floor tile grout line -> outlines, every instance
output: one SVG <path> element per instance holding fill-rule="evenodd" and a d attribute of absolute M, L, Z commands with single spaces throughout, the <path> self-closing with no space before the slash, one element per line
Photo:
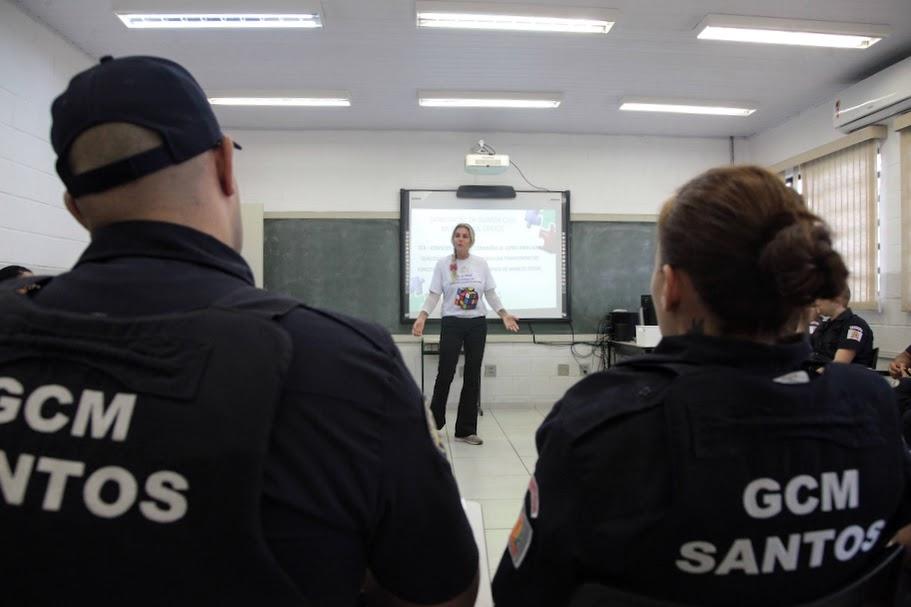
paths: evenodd
<path fill-rule="evenodd" d="M 499 419 L 494 414 L 494 420 L 496 421 L 497 425 L 503 433 L 510 445 L 512 449 L 516 456 L 525 468 L 530 476 L 533 472 L 528 472 L 528 469 L 525 463 L 522 459 L 522 456 L 518 452 L 516 447 L 513 443 L 511 439 L 506 433 Z"/>

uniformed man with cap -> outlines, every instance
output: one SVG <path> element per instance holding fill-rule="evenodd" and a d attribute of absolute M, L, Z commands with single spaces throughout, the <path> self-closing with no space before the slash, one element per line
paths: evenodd
<path fill-rule="evenodd" d="M 831 299 L 820 299 L 817 303 L 819 313 L 827 319 L 820 322 L 810 339 L 813 350 L 812 361 L 818 365 L 822 365 L 832 362 L 848 364 L 852 363 L 874 368 L 877 361 L 873 360 L 873 333 L 867 322 L 848 307 L 851 295 L 850 289 L 846 288 L 844 292 Z"/>
<path fill-rule="evenodd" d="M 658 249 L 651 289 L 663 338 L 651 356 L 631 359 L 606 372 L 590 375 L 571 388 L 544 421 L 536 436 L 539 459 L 492 586 L 497 607 L 565 605 L 586 582 L 601 585 L 601 605 L 642 605 L 642 597 L 695 607 L 796 605 L 837 593 L 894 554 L 886 545 L 911 518 L 911 478 L 908 451 L 900 436 L 894 398 L 885 381 L 857 365 L 831 365 L 823 375 L 800 370 L 810 350 L 803 336 L 792 333 L 796 322 L 815 299 L 834 297 L 843 291 L 848 270 L 832 247 L 828 228 L 806 208 L 801 198 L 776 176 L 757 166 L 714 169 L 690 181 L 662 208 L 657 227 Z"/>
<path fill-rule="evenodd" d="M 91 233 L 91 243 L 72 270 L 53 279 L 29 279 L 42 287 L 21 296 L 13 285 L 0 291 L 0 595 L 7 605 L 354 605 L 361 597 L 392 605 L 472 605 L 477 587 L 478 555 L 449 466 L 432 438 L 420 394 L 389 335 L 379 327 L 256 290 L 249 267 L 240 256 L 241 230 L 233 141 L 223 134 L 201 88 L 182 66 L 153 56 L 109 59 L 75 76 L 53 104 L 51 138 L 69 212 Z"/>

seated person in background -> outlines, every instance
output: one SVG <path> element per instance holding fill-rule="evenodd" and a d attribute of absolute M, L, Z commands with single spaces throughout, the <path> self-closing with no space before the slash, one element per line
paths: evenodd
<path fill-rule="evenodd" d="M 32 274 L 31 270 L 22 266 L 16 265 L 11 265 L 0 268 L 0 282 L 16 278 L 31 276 Z"/>
<path fill-rule="evenodd" d="M 819 313 L 828 319 L 821 321 L 810 337 L 813 354 L 810 360 L 817 368 L 831 362 L 848 364 L 852 363 L 874 368 L 877 362 L 873 358 L 873 333 L 868 324 L 848 307 L 851 295 L 850 290 L 846 287 L 843 293 L 832 299 L 820 299 L 817 303 Z"/>
<path fill-rule="evenodd" d="M 899 379 L 908 378 L 911 373 L 908 369 L 911 369 L 911 346 L 910 344 L 906 350 L 897 355 L 889 364 L 889 373 L 892 378 Z"/>
<path fill-rule="evenodd" d="M 0 289 L 0 563 L 3 605 L 354 606 L 364 590 L 369 604 L 471 606 L 478 583 L 478 552 L 451 472 L 413 380 L 389 334 L 377 326 L 256 289 L 251 270 L 241 256 L 242 230 L 233 141 L 223 134 L 203 91 L 179 64 L 153 57 L 108 58 L 74 77 L 53 106 L 51 135 L 68 211 L 91 233 L 91 242 L 73 269 L 25 296 Z"/>
<path fill-rule="evenodd" d="M 651 290 L 663 338 L 653 355 L 629 359 L 610 370 L 583 378 L 557 403 L 536 434 L 539 461 L 492 586 L 497 607 L 565 605 L 580 584 L 591 582 L 658 599 L 708 607 L 789 605 L 821 597 L 845 587 L 868 571 L 887 554 L 886 545 L 911 518 L 909 455 L 900 437 L 893 393 L 878 376 L 852 365 L 836 365 L 821 375 L 799 370 L 810 351 L 806 340 L 793 332 L 799 316 L 815 299 L 835 297 L 844 291 L 847 271 L 839 254 L 832 249 L 829 230 L 779 178 L 759 167 L 728 167 L 711 170 L 688 182 L 663 208 L 658 219 L 658 246 Z"/>
<path fill-rule="evenodd" d="M 29 277 L 33 275 L 32 271 L 25 267 L 17 265 L 10 265 L 0 269 L 0 283 L 10 280 Z M 36 286 L 27 286 L 23 287 L 18 290 L 21 293 L 26 293 L 29 289 L 37 287 Z"/>
<path fill-rule="evenodd" d="M 906 350 L 897 355 L 890 363 L 889 368 L 889 373 L 892 378 L 898 380 L 898 384 L 894 387 L 899 411 L 902 419 L 902 431 L 907 444 L 911 445 L 911 345 Z"/>

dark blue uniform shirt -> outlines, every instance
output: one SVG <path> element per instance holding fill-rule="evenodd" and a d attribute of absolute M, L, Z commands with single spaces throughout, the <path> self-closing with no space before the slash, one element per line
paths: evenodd
<path fill-rule="evenodd" d="M 885 554 L 884 546 L 899 527 L 910 521 L 908 452 L 900 436 L 895 402 L 887 383 L 871 371 L 854 365 L 833 365 L 822 376 L 798 370 L 810 351 L 805 341 L 774 346 L 700 335 L 664 338 L 653 355 L 625 361 L 608 372 L 590 375 L 571 388 L 543 423 L 536 436 L 539 458 L 524 504 L 492 585 L 497 607 L 564 605 L 579 585 L 593 581 L 628 592 L 695 605 L 788 605 L 828 595 L 858 578 Z"/>
<path fill-rule="evenodd" d="M 813 360 L 820 362 L 832 362 L 838 349 L 850 350 L 855 352 L 855 357 L 851 363 L 875 368 L 876 362 L 873 358 L 873 349 L 874 339 L 872 330 L 866 321 L 848 308 L 835 318 L 830 318 L 820 323 L 810 336 L 811 344 L 813 348 Z"/>
<path fill-rule="evenodd" d="M 468 586 L 478 569 L 477 549 L 463 513 L 450 467 L 432 440 L 420 394 L 388 334 L 353 319 L 297 307 L 280 321 L 293 341 L 294 353 L 275 420 L 264 471 L 261 520 L 265 538 L 280 566 L 315 605 L 354 605 L 368 567 L 382 586 L 400 597 L 419 603 L 436 603 L 453 596 Z M 124 222 L 95 231 L 92 242 L 72 271 L 57 277 L 34 297 L 37 305 L 77 313 L 129 317 L 175 313 L 204 308 L 232 292 L 254 284 L 250 268 L 236 252 L 210 236 L 182 226 L 153 222 Z M 361 334 L 366 331 L 384 341 L 386 356 L 380 359 Z"/>

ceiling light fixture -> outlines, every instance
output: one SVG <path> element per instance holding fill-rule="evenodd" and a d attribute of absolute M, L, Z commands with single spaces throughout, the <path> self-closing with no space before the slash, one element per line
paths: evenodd
<path fill-rule="evenodd" d="M 606 9 L 515 4 L 499 4 L 429 0 L 416 0 L 417 27 L 520 31 L 533 32 L 554 32 L 607 34 L 618 18 L 618 11 Z"/>
<path fill-rule="evenodd" d="M 708 15 L 698 26 L 698 39 L 789 45 L 861 49 L 868 48 L 889 34 L 891 29 L 885 26 L 803 20 L 723 15 Z"/>
<path fill-rule="evenodd" d="M 217 8 L 202 5 L 198 2 L 175 0 L 118 0 L 114 7 L 115 15 L 130 29 L 253 29 L 320 28 L 324 25 L 319 0 L 267 0 L 257 2 L 254 9 L 250 3 L 243 0 L 219 0 Z"/>
<path fill-rule="evenodd" d="M 752 114 L 757 110 L 746 104 L 685 100 L 677 100 L 646 98 L 625 98 L 621 100 L 620 110 L 625 111 L 655 112 L 708 115 L 733 116 L 746 117 Z"/>
<path fill-rule="evenodd" d="M 267 29 L 283 28 L 318 28 L 322 27 L 319 15 L 263 14 L 118 14 L 119 19 L 129 28 L 134 29 Z"/>
<path fill-rule="evenodd" d="M 562 102 L 562 96 L 557 93 L 527 93 L 505 92 L 467 92 L 445 91 L 418 91 L 419 105 L 423 107 L 464 108 L 509 108 L 532 109 L 551 109 L 559 107 Z"/>
<path fill-rule="evenodd" d="M 286 92 L 274 93 L 269 92 L 243 93 L 214 93 L 209 96 L 209 101 L 212 105 L 225 106 L 291 107 L 351 107 L 350 95 L 343 91 L 325 91 L 323 92 L 301 93 L 290 93 Z"/>

